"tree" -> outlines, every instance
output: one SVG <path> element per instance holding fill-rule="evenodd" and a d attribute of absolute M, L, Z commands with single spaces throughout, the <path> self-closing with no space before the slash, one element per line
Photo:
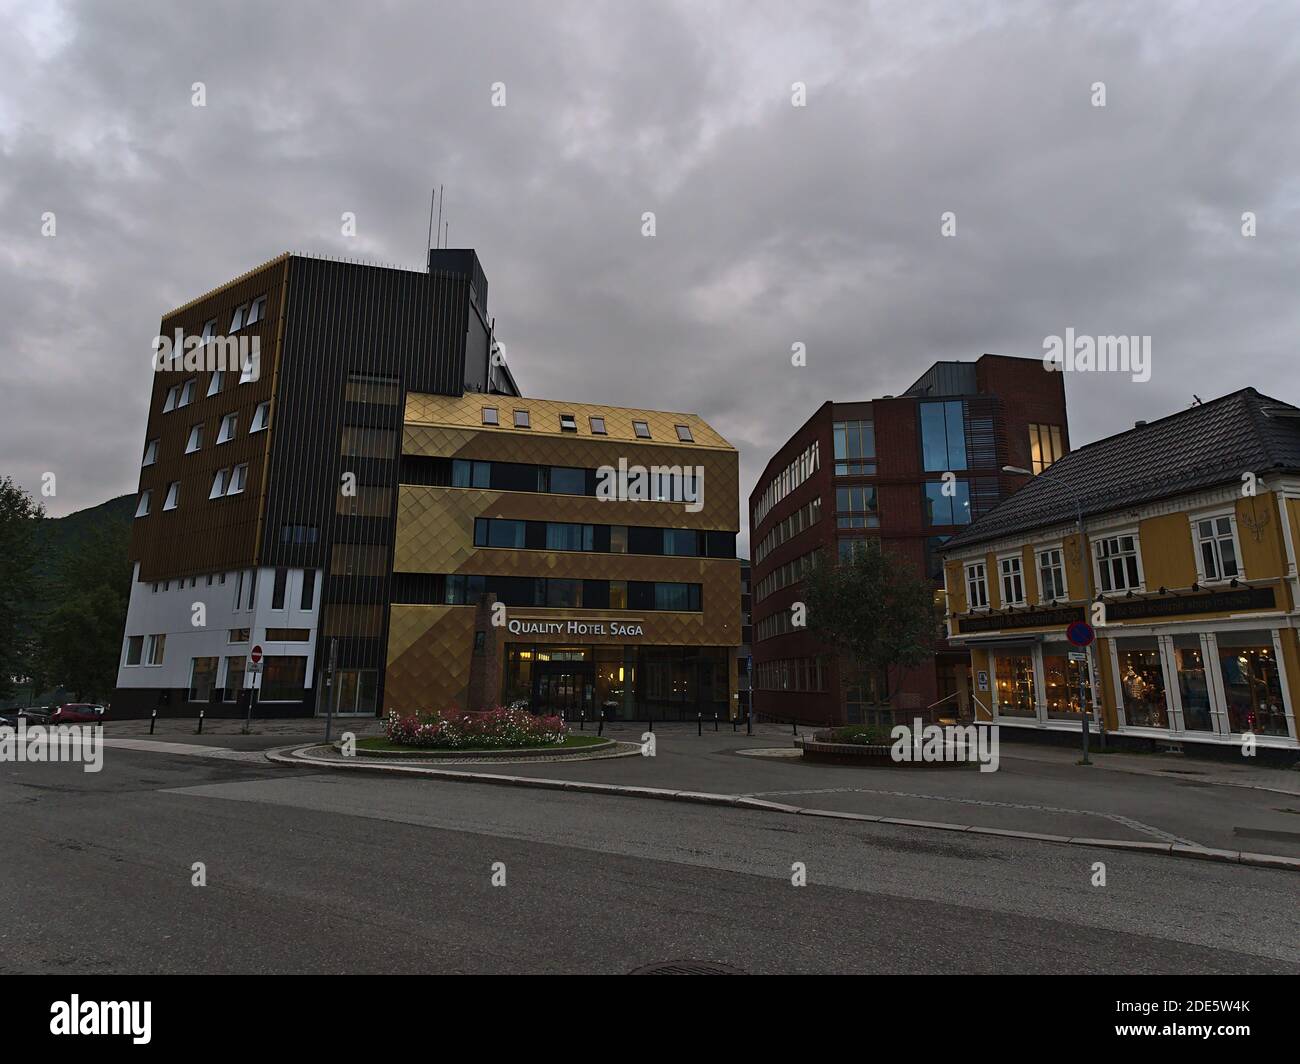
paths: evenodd
<path fill-rule="evenodd" d="M 939 622 L 932 585 L 907 562 L 870 541 L 838 565 L 827 564 L 824 554 L 804 581 L 808 626 L 834 647 L 853 681 L 884 671 L 922 664 L 932 650 Z"/>
<path fill-rule="evenodd" d="M 36 588 L 36 569 L 41 556 L 38 527 L 44 516 L 43 508 L 8 475 L 0 479 L 0 698 L 11 698 L 18 682 L 32 672 L 32 611 Z"/>
<path fill-rule="evenodd" d="M 46 620 L 42 633 L 45 666 L 62 687 L 72 690 L 78 700 L 110 697 L 115 685 L 127 601 L 121 592 L 103 583 L 64 598 Z"/>

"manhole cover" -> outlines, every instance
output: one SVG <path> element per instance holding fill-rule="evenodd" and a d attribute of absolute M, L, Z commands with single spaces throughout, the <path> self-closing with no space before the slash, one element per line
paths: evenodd
<path fill-rule="evenodd" d="M 728 965 L 704 961 L 678 960 L 648 965 L 634 970 L 629 975 L 745 975 L 743 971 Z"/>

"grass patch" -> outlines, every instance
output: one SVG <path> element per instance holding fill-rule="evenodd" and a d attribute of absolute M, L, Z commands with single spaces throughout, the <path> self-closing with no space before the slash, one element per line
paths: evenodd
<path fill-rule="evenodd" d="M 442 752 L 458 754 L 486 754 L 497 753 L 506 748 L 496 747 L 467 748 L 463 747 L 421 747 L 392 743 L 384 736 L 373 736 L 357 739 L 357 749 L 391 752 Z M 606 743 L 606 739 L 592 735 L 568 735 L 559 743 L 523 747 L 519 749 L 538 750 L 557 750 L 581 748 Z"/>

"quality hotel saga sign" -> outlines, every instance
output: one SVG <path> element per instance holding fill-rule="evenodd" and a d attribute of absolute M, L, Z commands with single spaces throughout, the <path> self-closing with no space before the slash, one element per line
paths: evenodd
<path fill-rule="evenodd" d="M 638 623 L 627 623 L 607 621 L 580 621 L 576 620 L 560 621 L 511 619 L 506 628 L 513 635 L 574 636 L 594 636 L 639 637 L 644 634 L 642 625 Z"/>

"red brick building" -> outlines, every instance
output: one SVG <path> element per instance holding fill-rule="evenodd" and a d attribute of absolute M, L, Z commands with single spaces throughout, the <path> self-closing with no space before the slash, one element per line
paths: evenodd
<path fill-rule="evenodd" d="M 1026 478 L 1001 472 L 1006 464 L 1040 471 L 1070 449 L 1062 374 L 1045 369 L 1041 360 L 987 354 L 972 362 L 937 362 L 902 395 L 861 402 L 825 402 L 771 459 L 750 496 L 755 713 L 761 718 L 809 723 L 889 723 L 922 708 L 965 711 L 970 689 L 968 656 L 940 643 L 930 664 L 849 686 L 834 656 L 816 635 L 794 624 L 791 606 L 801 600 L 802 579 L 819 551 L 831 559 L 846 558 L 857 544 L 871 538 L 930 577 L 941 595 L 942 568 L 937 549 L 950 537 L 1020 487 Z M 944 494 L 944 472 L 953 474 L 953 487 Z"/>

